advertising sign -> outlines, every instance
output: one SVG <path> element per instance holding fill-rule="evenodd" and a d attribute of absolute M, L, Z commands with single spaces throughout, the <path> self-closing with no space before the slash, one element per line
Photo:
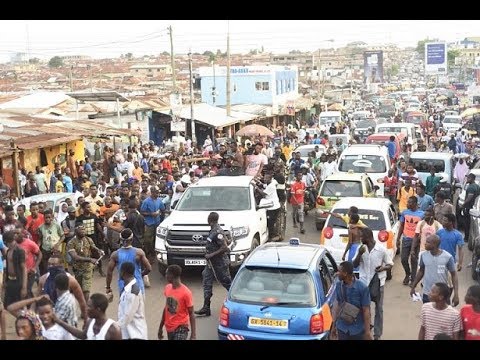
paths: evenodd
<path fill-rule="evenodd" d="M 383 67 L 383 51 L 364 51 L 364 83 L 368 84 L 377 83 L 383 83 L 384 70 Z"/>
<path fill-rule="evenodd" d="M 425 73 L 431 75 L 447 74 L 447 47 L 446 43 L 425 43 Z"/>

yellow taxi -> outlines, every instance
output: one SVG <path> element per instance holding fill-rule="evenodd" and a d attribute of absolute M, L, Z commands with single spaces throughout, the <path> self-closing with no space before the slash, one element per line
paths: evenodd
<path fill-rule="evenodd" d="M 339 200 L 346 197 L 376 197 L 376 191 L 378 190 L 378 186 L 374 185 L 370 177 L 364 173 L 355 173 L 351 170 L 346 173 L 338 173 L 330 175 L 322 182 L 316 202 L 315 221 L 316 229 L 321 231 L 329 214 L 324 211 L 330 211 Z"/>

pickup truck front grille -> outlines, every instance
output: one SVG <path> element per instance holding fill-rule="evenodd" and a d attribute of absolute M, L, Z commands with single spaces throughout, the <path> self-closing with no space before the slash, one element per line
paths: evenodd
<path fill-rule="evenodd" d="M 181 230 L 170 230 L 167 235 L 167 244 L 173 246 L 205 246 L 206 242 L 207 242 L 208 232 L 203 231 Z"/>

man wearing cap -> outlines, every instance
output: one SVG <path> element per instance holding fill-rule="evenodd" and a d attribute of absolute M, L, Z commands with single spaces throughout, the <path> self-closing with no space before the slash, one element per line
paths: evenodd
<path fill-rule="evenodd" d="M 86 236 L 85 227 L 82 222 L 76 222 L 75 237 L 67 244 L 67 250 L 72 259 L 73 274 L 80 285 L 85 298 L 85 301 L 88 302 L 90 291 L 91 289 L 94 265 L 98 263 L 98 259 L 92 257 L 92 251 L 97 253 L 99 257 L 104 255 L 104 252 L 96 247 L 93 241 L 90 237 Z"/>
<path fill-rule="evenodd" d="M 156 186 L 152 186 L 150 190 L 150 196 L 145 199 L 142 203 L 140 210 L 141 213 L 144 217 L 145 221 L 144 244 L 144 249 L 147 257 L 149 256 L 154 257 L 155 255 L 154 247 L 155 241 L 156 229 L 161 222 L 164 218 L 165 212 L 165 207 L 162 200 L 158 197 L 159 191 Z"/>

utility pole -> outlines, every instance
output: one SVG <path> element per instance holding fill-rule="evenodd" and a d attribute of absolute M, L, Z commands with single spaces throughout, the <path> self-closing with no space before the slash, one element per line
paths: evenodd
<path fill-rule="evenodd" d="M 13 152 L 12 155 L 12 164 L 13 174 L 12 174 L 14 185 L 15 183 L 15 193 L 16 195 L 20 200 L 21 196 L 20 185 L 18 171 L 18 150 L 15 144 L 15 142 L 13 138 L 12 138 L 10 142 L 10 147 Z"/>
<path fill-rule="evenodd" d="M 195 119 L 194 121 L 194 102 L 193 85 L 192 64 L 192 56 L 191 49 L 188 54 L 189 60 L 189 73 L 190 93 L 190 112 L 191 124 L 192 138 L 192 142 L 196 144 Z"/>
<path fill-rule="evenodd" d="M 89 65 L 88 63 L 87 68 L 89 72 L 89 79 L 90 91 L 93 92 L 92 79 L 92 71 L 90 63 Z"/>
<path fill-rule="evenodd" d="M 170 56 L 171 60 L 172 76 L 173 92 L 177 91 L 176 90 L 176 83 L 175 66 L 173 44 L 173 39 L 172 26 L 169 26 L 170 44 L 171 49 Z"/>
<path fill-rule="evenodd" d="M 320 105 L 319 107 L 320 109 L 320 113 L 322 112 L 322 108 L 320 96 L 320 70 L 321 72 L 320 48 L 318 49 L 318 53 L 317 72 L 317 95 L 318 101 Z"/>
<path fill-rule="evenodd" d="M 226 85 L 226 115 L 230 117 L 231 111 L 231 102 L 230 95 L 231 97 L 230 88 L 230 48 L 229 27 L 229 20 L 227 20 L 227 64 Z"/>
<path fill-rule="evenodd" d="M 74 65 L 70 66 L 69 79 L 70 77 L 70 91 L 73 92 L 73 77 L 72 79 L 73 73 L 72 75 L 73 70 L 73 66 Z"/>

